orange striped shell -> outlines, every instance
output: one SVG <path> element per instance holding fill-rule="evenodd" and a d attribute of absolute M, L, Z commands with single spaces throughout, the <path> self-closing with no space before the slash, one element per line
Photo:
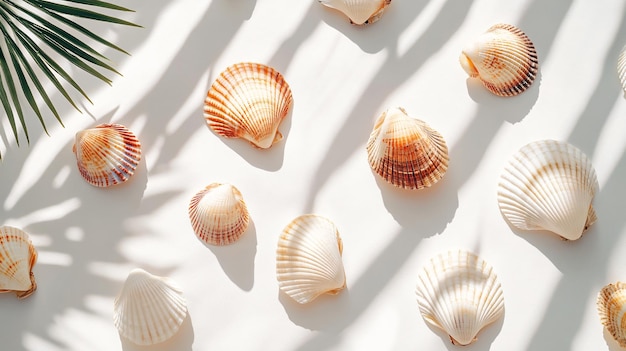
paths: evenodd
<path fill-rule="evenodd" d="M 37 259 L 37 252 L 27 233 L 20 229 L 8 226 L 0 227 L 0 293 L 9 292 L 14 292 L 21 299 L 30 296 L 37 288 L 36 282 L 32 271 Z"/>
<path fill-rule="evenodd" d="M 73 148 L 77 161 L 77 166 L 83 178 L 90 184 L 97 187 L 107 187 L 127 181 L 134 173 L 141 159 L 141 144 L 135 135 L 124 126 L 119 124 L 101 124 L 95 127 L 76 132 L 75 142 Z"/>
<path fill-rule="evenodd" d="M 388 182 L 398 187 L 408 189 L 420 189 L 432 186 L 444 176 L 448 166 L 448 149 L 444 139 L 438 132 L 431 128 L 423 121 L 409 117 L 403 108 L 390 108 L 380 116 L 376 122 L 367 144 L 368 160 L 372 169 Z"/>
<path fill-rule="evenodd" d="M 255 63 L 237 63 L 226 68 L 217 78 L 208 91 L 204 106 L 204 117 L 210 128 L 219 135 L 229 138 L 243 138 L 259 148 L 268 148 L 282 139 L 282 134 L 278 131 L 278 127 L 288 113 L 293 101 L 291 90 L 284 78 L 278 71 L 266 65 Z"/>
<path fill-rule="evenodd" d="M 513 96 L 521 93 L 531 86 L 537 75 L 538 69 L 538 59 L 534 45 L 524 32 L 512 25 L 504 24 L 496 24 L 464 48 L 460 56 L 461 65 L 470 77 L 478 77 L 486 88 L 491 92 L 499 96 Z"/>
<path fill-rule="evenodd" d="M 613 337 L 620 345 L 622 347 L 626 347 L 626 283 L 620 282 L 604 286 L 597 296 L 597 308 L 602 323 Z"/>

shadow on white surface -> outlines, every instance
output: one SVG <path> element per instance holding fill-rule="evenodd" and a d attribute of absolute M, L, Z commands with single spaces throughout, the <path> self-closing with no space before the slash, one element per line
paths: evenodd
<path fill-rule="evenodd" d="M 164 342 L 153 345 L 144 346 L 135 344 L 120 335 L 120 339 L 123 351 L 191 351 L 194 340 L 194 333 L 190 314 L 188 313 L 180 328 L 176 334 Z"/>
<path fill-rule="evenodd" d="M 254 264 L 257 248 L 257 235 L 254 223 L 251 219 L 245 232 L 239 240 L 232 244 L 224 246 L 217 246 L 205 244 L 217 258 L 220 265 L 225 273 L 231 281 L 245 291 L 250 291 L 254 285 Z"/>
<path fill-rule="evenodd" d="M 332 333 L 336 322 L 342 318 L 346 313 L 350 313 L 350 307 L 351 303 L 349 287 L 347 287 L 335 295 L 327 294 L 322 294 L 314 300 L 306 304 L 300 304 L 278 288 L 278 300 L 283 306 L 290 320 L 297 325 L 307 329 Z"/>

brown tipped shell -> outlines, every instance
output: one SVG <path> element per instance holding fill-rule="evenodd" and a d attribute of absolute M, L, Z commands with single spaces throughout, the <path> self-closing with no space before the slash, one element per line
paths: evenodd
<path fill-rule="evenodd" d="M 127 181 L 134 173 L 141 159 L 141 145 L 136 136 L 124 126 L 119 124 L 102 124 L 92 128 L 83 130 L 76 133 L 75 141 L 73 148 L 77 161 L 77 166 L 82 176 L 89 184 L 99 187 L 107 187 Z"/>
<path fill-rule="evenodd" d="M 195 233 L 199 239 L 208 244 L 221 246 L 231 244 L 238 240 L 244 233 L 248 226 L 249 222 L 249 215 L 247 207 L 239 190 L 230 184 L 213 183 L 209 185 L 204 189 L 199 192 L 191 199 L 188 210 L 191 224 Z"/>
<path fill-rule="evenodd" d="M 390 108 L 379 117 L 376 122 L 367 144 L 368 161 L 372 169 L 388 182 L 398 187 L 409 189 L 420 189 L 431 186 L 440 180 L 444 175 L 448 166 L 448 150 L 445 140 L 437 131 L 431 128 L 423 121 L 409 117 L 405 110 L 401 108 Z"/>
<path fill-rule="evenodd" d="M 384 11 L 390 4 L 392 0 L 317 0 L 322 4 L 326 6 L 340 11 L 350 19 L 350 23 L 357 25 L 370 24 L 378 21 L 384 12 Z"/>
<path fill-rule="evenodd" d="M 37 288 L 36 282 L 32 271 L 37 259 L 37 252 L 27 233 L 20 229 L 8 226 L 4 226 L 0 228 L 0 293 L 9 292 L 14 292 L 18 298 L 25 298 L 31 295 Z"/>
<path fill-rule="evenodd" d="M 259 148 L 268 148 L 282 139 L 282 135 L 278 130 L 279 125 L 286 116 L 292 104 L 292 94 L 289 86 L 282 75 L 274 69 L 266 65 L 255 63 L 237 63 L 225 69 L 217 78 L 208 91 L 204 107 L 204 116 L 209 127 L 219 135 L 229 138 L 243 138 Z"/>
<path fill-rule="evenodd" d="M 494 94 L 501 96 L 512 96 L 522 93 L 532 84 L 536 77 L 538 70 L 538 59 L 534 45 L 524 32 L 512 25 L 504 24 L 496 24 L 463 49 L 460 58 L 461 64 L 470 77 L 478 77 L 486 88 Z"/>
<path fill-rule="evenodd" d="M 602 288 L 598 295 L 597 302 L 597 308 L 602 323 L 613 337 L 620 345 L 622 347 L 626 347 L 626 283 L 621 282 L 617 282 L 614 284 L 609 284 Z"/>

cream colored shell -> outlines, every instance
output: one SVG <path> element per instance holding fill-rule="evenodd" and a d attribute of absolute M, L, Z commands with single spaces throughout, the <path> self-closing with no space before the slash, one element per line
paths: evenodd
<path fill-rule="evenodd" d="M 420 313 L 426 322 L 442 330 L 448 334 L 452 343 L 459 345 L 467 345 L 476 340 L 476 335 L 485 327 L 504 315 L 504 300 L 501 286 L 495 273 L 490 265 L 474 253 L 463 250 L 453 250 L 433 257 L 424 267 L 419 276 L 416 291 Z"/>
<path fill-rule="evenodd" d="M 358 25 L 369 24 L 373 23 L 379 20 L 385 10 L 390 4 L 392 0 L 317 0 L 322 4 L 326 6 L 340 11 L 350 19 L 350 23 Z"/>
<path fill-rule="evenodd" d="M 90 184 L 97 187 L 107 187 L 127 181 L 134 173 L 141 159 L 141 145 L 136 136 L 124 126 L 119 124 L 101 124 L 95 127 L 83 130 L 76 133 L 73 151 L 76 157 L 78 170 L 83 178 Z"/>
<path fill-rule="evenodd" d="M 423 121 L 410 117 L 403 108 L 389 108 L 378 118 L 371 133 L 366 147 L 370 166 L 375 172 L 388 182 L 398 187 L 408 189 L 420 189 L 429 187 L 438 182 L 444 175 L 448 167 L 448 149 L 445 141 L 442 136 Z"/>
<path fill-rule="evenodd" d="M 323 293 L 336 294 L 346 287 L 346 279 L 341 255 L 343 247 L 339 233 L 334 223 L 325 217 L 310 214 L 297 217 L 286 226 L 281 234 L 278 242 L 276 270 L 278 283 L 281 290 L 300 304 L 309 303 Z"/>
<path fill-rule="evenodd" d="M 37 286 L 33 272 L 33 268 L 37 259 L 37 252 L 28 235 L 25 231 L 11 226 L 2 226 L 0 229 L 0 293 L 13 292 L 21 299 L 29 296 L 36 290 Z"/>
<path fill-rule="evenodd" d="M 460 58 L 461 65 L 470 77 L 478 77 L 486 88 L 491 92 L 500 96 L 513 96 L 521 93 L 528 89 L 535 79 L 538 71 L 538 59 L 534 45 L 524 32 L 514 26 L 506 24 L 496 24 L 463 48 Z"/>
<path fill-rule="evenodd" d="M 204 242 L 211 245 L 228 245 L 233 243 L 239 239 L 245 232 L 249 223 L 249 213 L 247 207 L 239 190 L 231 184 L 212 183 L 196 194 L 191 200 L 188 208 L 190 221 L 194 231 L 198 238 Z"/>
<path fill-rule="evenodd" d="M 616 282 L 604 286 L 599 293 L 597 299 L 597 307 L 601 322 L 613 337 L 620 345 L 622 347 L 626 347 L 626 283 L 620 282 Z"/>
<path fill-rule="evenodd" d="M 541 140 L 527 144 L 514 154 L 504 169 L 498 185 L 498 202 L 502 214 L 512 226 L 525 230 L 545 230 L 553 232 L 568 240 L 575 240 L 581 237 L 584 231 L 597 220 L 592 204 L 593 199 L 598 189 L 597 177 L 591 162 L 583 152 L 567 142 L 552 140 Z"/>
<path fill-rule="evenodd" d="M 114 302 L 114 324 L 122 337 L 138 345 L 151 345 L 163 342 L 169 339 L 177 333 L 186 317 L 187 313 L 186 302 L 179 287 L 170 279 L 153 275 L 140 268 L 136 268 L 130 272 L 122 288 Z"/>
<path fill-rule="evenodd" d="M 617 67 L 618 78 L 619 78 L 623 91 L 626 97 L 626 46 L 624 46 L 621 51 L 618 58 Z"/>
<path fill-rule="evenodd" d="M 282 135 L 278 129 L 280 124 L 287 115 L 293 101 L 291 90 L 284 78 L 278 71 L 266 65 L 246 62 L 232 65 L 226 68 L 217 78 L 211 86 L 206 97 L 204 107 L 204 117 L 209 127 L 219 135 L 229 138 L 243 138 L 259 148 L 266 149 L 282 139 Z"/>

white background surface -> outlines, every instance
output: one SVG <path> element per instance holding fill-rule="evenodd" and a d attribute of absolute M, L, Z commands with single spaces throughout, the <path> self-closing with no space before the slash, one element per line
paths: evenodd
<path fill-rule="evenodd" d="M 114 78 L 113 88 L 74 70 L 94 102 L 80 115 L 57 97 L 66 128 L 48 118 L 50 137 L 43 134 L 34 117 L 30 119 L 31 146 L 16 146 L 4 119 L 1 132 L 3 160 L 0 166 L 1 224 L 15 225 L 29 232 L 40 254 L 35 270 L 39 290 L 23 301 L 10 294 L 0 295 L 0 350 L 178 350 L 458 350 L 443 333 L 427 326 L 419 313 L 414 292 L 418 271 L 434 254 L 458 247 L 476 251 L 496 269 L 504 290 L 506 316 L 480 333 L 478 341 L 464 350 L 618 350 L 618 346 L 604 330 L 596 313 L 596 295 L 603 285 L 625 279 L 626 253 L 624 204 L 626 105 L 616 74 L 617 54 L 626 42 L 625 1 L 516 0 L 394 0 L 380 21 L 364 28 L 351 26 L 343 15 L 314 1 L 274 0 L 127 0 L 118 2 L 137 11 L 124 16 L 144 29 L 91 25 L 131 53 L 131 57 L 106 50 L 123 76 Z M 579 241 L 565 242 L 550 233 L 512 231 L 499 213 L 495 195 L 499 174 L 508 157 L 525 143 L 546 138 L 565 140 L 582 149 L 594 161 L 601 189 L 594 202 L 599 219 Z M 205 126 L 202 111 L 204 97 L 215 76 L 228 65 L 244 60 L 270 64 L 283 74 L 293 90 L 294 108 L 280 128 L 286 139 L 267 150 L 256 150 L 244 141 L 222 139 Z M 364 147 L 376 117 L 390 106 L 403 106 L 412 116 L 424 120 L 444 136 L 450 149 L 450 166 L 443 180 L 430 189 L 416 192 L 398 190 L 380 180 L 369 168 Z M 334 220 L 343 238 L 347 289 L 337 296 L 324 296 L 302 307 L 278 291 L 275 275 L 275 249 L 280 231 L 297 215 L 313 212 Z M 190 313 L 179 334 L 165 344 L 140 348 L 121 340 L 112 322 L 112 304 L 130 269 L 137 267 L 176 280 L 183 289 Z M 497 22 L 516 24 L 534 41 L 540 60 L 540 75 L 529 91 L 511 99 L 490 95 L 477 81 L 467 79 L 457 60 L 464 44 Z M 105 122 L 124 123 L 141 138 L 144 156 L 137 173 L 128 183 L 109 189 L 94 188 L 80 178 L 71 148 L 76 131 Z M 233 183 L 243 194 L 251 214 L 251 227 L 239 243 L 227 247 L 207 248 L 193 235 L 187 215 L 188 202 L 198 190 L 215 181 Z"/>

